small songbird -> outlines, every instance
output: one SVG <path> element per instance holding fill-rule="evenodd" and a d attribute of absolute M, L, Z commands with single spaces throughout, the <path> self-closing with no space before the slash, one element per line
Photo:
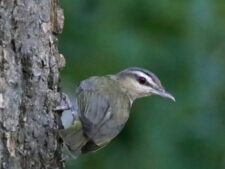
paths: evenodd
<path fill-rule="evenodd" d="M 65 148 L 69 151 L 71 157 L 76 157 L 81 154 L 97 150 L 105 146 L 114 138 L 119 134 L 124 127 L 129 117 L 132 104 L 135 99 L 147 96 L 156 95 L 176 101 L 175 99 L 170 93 L 166 92 L 159 79 L 151 72 L 143 68 L 133 67 L 124 70 L 114 75 L 98 76 L 94 76 L 82 81 L 76 91 L 76 103 L 77 113 L 73 123 L 69 128 L 60 130 L 60 135 L 64 143 Z"/>

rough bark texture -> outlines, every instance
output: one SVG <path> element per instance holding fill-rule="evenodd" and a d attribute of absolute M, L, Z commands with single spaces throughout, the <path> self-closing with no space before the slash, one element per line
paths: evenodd
<path fill-rule="evenodd" d="M 61 32 L 63 25 L 63 11 L 59 8 L 57 0 L 0 0 L 0 169 L 56 169 L 62 167 L 62 162 L 60 161 L 61 145 L 59 141 L 57 132 L 61 124 L 59 115 L 52 110 L 60 99 L 59 86 L 58 88 L 59 78 L 59 68 L 64 66 L 64 57 L 58 53 L 56 42 L 57 40 L 56 35 Z"/>

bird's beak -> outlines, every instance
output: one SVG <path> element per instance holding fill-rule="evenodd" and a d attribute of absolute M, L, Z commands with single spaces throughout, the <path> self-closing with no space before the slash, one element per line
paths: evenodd
<path fill-rule="evenodd" d="M 156 91 L 152 92 L 156 95 L 166 98 L 173 100 L 175 103 L 175 97 L 173 95 L 166 91 L 162 90 L 163 91 L 158 90 Z"/>

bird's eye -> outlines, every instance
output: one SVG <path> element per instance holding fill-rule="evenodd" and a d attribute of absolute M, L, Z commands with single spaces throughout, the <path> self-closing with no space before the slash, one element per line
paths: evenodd
<path fill-rule="evenodd" d="M 138 81 L 140 84 L 145 84 L 146 83 L 146 79 L 144 77 L 140 77 L 139 76 Z"/>

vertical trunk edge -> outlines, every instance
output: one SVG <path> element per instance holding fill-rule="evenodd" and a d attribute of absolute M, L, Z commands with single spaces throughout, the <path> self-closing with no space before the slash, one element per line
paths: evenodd
<path fill-rule="evenodd" d="M 0 0 L 0 169 L 62 169 L 61 152 L 61 144 L 58 137 L 58 129 L 62 127 L 60 117 L 61 116 L 52 110 L 59 102 L 61 98 L 59 86 L 59 69 L 64 67 L 64 57 L 58 52 L 57 45 L 57 34 L 62 33 L 64 17 L 62 9 L 59 7 L 58 0 Z"/>

